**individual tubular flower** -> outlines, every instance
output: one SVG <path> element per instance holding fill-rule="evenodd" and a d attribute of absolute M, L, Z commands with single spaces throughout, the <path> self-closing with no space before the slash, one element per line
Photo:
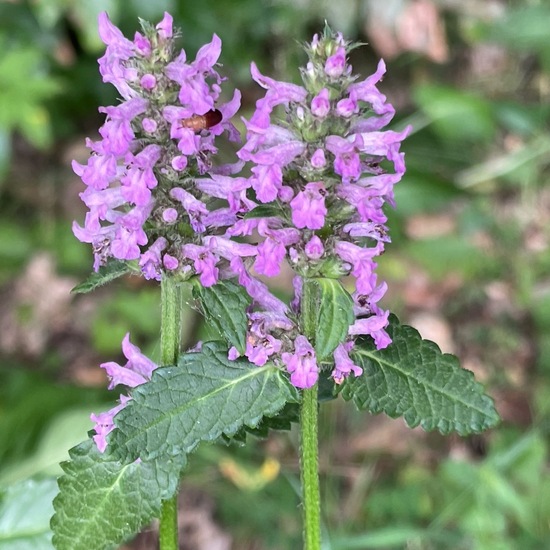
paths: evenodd
<path fill-rule="evenodd" d="M 79 240 L 93 244 L 95 271 L 111 258 L 126 261 L 137 260 L 145 278 L 159 280 L 166 271 L 187 278 L 196 273 L 196 259 L 188 247 L 204 247 L 204 237 L 223 233 L 223 228 L 235 222 L 239 208 L 219 206 L 220 191 L 212 179 L 210 188 L 197 186 L 196 179 L 209 180 L 215 172 L 230 173 L 239 167 L 224 166 L 213 169 L 211 158 L 217 151 L 215 138 L 226 131 L 232 140 L 239 140 L 238 132 L 229 121 L 241 104 L 238 90 L 227 104 L 219 103 L 222 79 L 215 67 L 221 51 L 221 40 L 214 34 L 212 41 L 201 48 L 193 61 L 188 61 L 184 51 L 176 52 L 172 18 L 168 13 L 156 27 L 143 21 L 143 32 L 128 40 L 103 12 L 99 17 L 99 34 L 108 48 L 98 62 L 103 81 L 114 84 L 123 99 L 119 105 L 99 108 L 107 119 L 99 131 L 101 140 L 86 142 L 92 153 L 86 165 L 73 161 L 73 169 L 87 187 L 80 196 L 89 209 L 83 227 L 74 222 L 73 231 Z M 214 265 L 223 260 L 214 252 L 210 260 Z M 238 200 L 233 192 L 222 197 Z M 212 267 L 210 282 L 215 283 L 215 271 Z"/>
<path fill-rule="evenodd" d="M 131 400 L 131 398 L 124 395 L 120 395 L 120 400 L 118 405 L 107 411 L 97 414 L 91 414 L 90 418 L 94 424 L 94 429 L 95 433 L 93 439 L 99 451 L 103 453 L 107 446 L 107 437 L 109 433 L 113 431 L 115 427 L 114 422 L 114 418 L 117 413 L 124 408 L 127 402 Z"/>
<path fill-rule="evenodd" d="M 338 384 L 342 383 L 345 378 L 352 372 L 353 372 L 355 376 L 359 376 L 362 372 L 362 368 L 355 365 L 349 356 L 348 352 L 353 346 L 353 342 L 346 342 L 348 343 L 338 345 L 334 353 L 334 358 L 335 366 L 332 375 L 334 381 Z"/>
<path fill-rule="evenodd" d="M 317 382 L 319 369 L 316 360 L 315 351 L 305 336 L 301 335 L 295 339 L 295 348 L 294 353 L 283 353 L 281 357 L 286 366 L 288 371 L 291 375 L 290 380 L 297 388 L 308 388 L 312 386 Z"/>
<path fill-rule="evenodd" d="M 150 379 L 153 371 L 158 367 L 155 363 L 142 354 L 140 348 L 131 343 L 129 337 L 129 333 L 124 336 L 122 344 L 123 353 L 127 360 L 126 364 L 123 366 L 115 362 L 109 362 L 101 364 L 101 368 L 104 368 L 110 381 L 108 389 L 113 389 L 119 385 L 124 385 L 131 388 L 141 385 Z M 97 414 L 92 414 L 90 418 L 94 423 L 95 434 L 93 438 L 100 452 L 104 452 L 107 445 L 107 436 L 114 428 L 114 417 L 132 398 L 128 396 L 120 395 L 120 401 L 118 405 L 108 411 Z"/>
<path fill-rule="evenodd" d="M 355 46 L 327 28 L 321 37 L 317 35 L 305 48 L 310 61 L 301 70 L 303 86 L 276 81 L 262 75 L 254 63 L 251 68 L 252 78 L 268 92 L 256 104 L 256 110 L 249 121 L 244 120 L 247 131 L 246 142 L 238 153 L 241 160 L 251 164 L 247 186 L 250 200 L 263 204 L 259 214 L 243 217 L 227 230 L 228 235 L 256 235 L 259 239 L 254 270 L 266 276 L 276 275 L 286 259 L 299 278 L 350 276 L 356 282 L 353 296 L 356 319 L 350 327 L 347 340 L 334 350 L 332 377 L 339 384 L 351 373 L 360 374 L 361 370 L 350 358 L 356 336 L 371 335 L 378 350 L 386 347 L 391 341 L 386 331 L 388 312 L 379 308 L 377 303 L 387 288 L 385 283 L 377 284 L 375 258 L 382 253 L 389 239 L 383 205 L 394 205 L 393 187 L 405 173 L 404 154 L 400 152 L 401 141 L 410 133 L 410 126 L 399 132 L 385 129 L 396 112 L 377 87 L 385 72 L 385 64 L 381 60 L 375 73 L 363 80 L 354 75 L 347 59 L 349 53 Z M 296 325 L 294 347 L 283 344 L 278 354 L 269 342 L 265 343 L 271 359 L 285 364 L 296 386 L 308 387 L 317 381 L 318 369 L 313 348 Z M 301 284 L 296 282 L 293 310 L 299 312 Z M 273 238 L 286 232 L 292 235 L 291 239 Z M 249 335 L 253 339 L 256 330 L 251 322 Z"/>

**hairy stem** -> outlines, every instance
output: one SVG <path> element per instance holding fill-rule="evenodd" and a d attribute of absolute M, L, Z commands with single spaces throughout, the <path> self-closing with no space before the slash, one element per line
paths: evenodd
<path fill-rule="evenodd" d="M 304 528 L 304 550 L 321 550 L 320 499 L 318 464 L 318 388 L 317 384 L 310 388 L 303 390 L 300 414 L 300 462 L 302 489 Z M 317 288 L 315 282 L 304 278 L 301 309 L 302 323 L 305 337 L 313 344 L 316 330 L 317 296 Z"/>
<path fill-rule="evenodd" d="M 180 289 L 173 278 L 164 276 L 161 281 L 161 336 L 160 340 L 161 350 L 161 365 L 172 365 L 176 364 L 180 349 L 181 337 L 181 294 Z M 160 550 L 178 550 L 178 529 L 177 516 L 178 508 L 177 503 L 178 491 L 171 499 L 163 501 L 162 505 L 159 529 Z"/>

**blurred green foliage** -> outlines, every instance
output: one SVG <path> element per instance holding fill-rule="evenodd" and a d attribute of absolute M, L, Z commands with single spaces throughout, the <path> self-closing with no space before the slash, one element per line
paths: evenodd
<path fill-rule="evenodd" d="M 26 480 L 0 491 L 0 545 L 5 550 L 44 550 L 53 548 L 51 542 L 51 532 L 49 528 L 49 521 L 53 511 L 52 501 L 57 491 L 57 485 L 54 479 L 46 479 L 42 480 Z"/>
<path fill-rule="evenodd" d="M 411 122 L 415 133 L 404 142 L 408 172 L 396 188 L 397 210 L 388 212 L 393 244 L 380 260 L 380 274 L 391 281 L 386 303 L 403 316 L 421 307 L 397 293 L 419 272 L 432 281 L 431 295 L 452 324 L 458 352 L 482 365 L 481 374 L 506 418 L 502 428 L 479 440 L 444 442 L 436 437 L 416 443 L 430 448 L 429 460 L 413 446 L 405 457 L 392 451 L 348 451 L 334 442 L 371 430 L 369 418 L 332 403 L 323 417 L 322 464 L 327 549 L 504 550 L 549 548 L 550 320 L 550 197 L 549 174 L 550 66 L 550 4 L 541 0 L 486 3 L 436 2 L 449 56 L 436 64 L 428 51 L 405 47 L 418 35 L 432 41 L 418 19 L 411 38 L 397 21 L 413 3 L 407 0 L 368 1 L 278 0 L 206 0 L 202 2 L 129 0 L 57 0 L 0 2 L 0 281 L 6 304 L 33 255 L 46 249 L 56 261 L 59 275 L 85 279 L 91 268 L 91 251 L 71 236 L 70 221 L 83 216 L 77 195 L 81 188 L 69 171 L 69 160 L 79 155 L 84 136 L 94 136 L 101 121 L 96 107 L 116 102 L 116 90 L 102 84 L 96 65 L 103 48 L 97 33 L 97 14 L 104 9 L 129 37 L 136 30 L 138 17 L 157 22 L 168 9 L 182 32 L 182 44 L 191 56 L 216 32 L 223 40 L 222 71 L 243 93 L 243 114 L 249 113 L 261 92 L 249 79 L 249 62 L 255 60 L 263 73 L 285 80 L 298 80 L 297 63 L 304 61 L 298 45 L 320 30 L 325 19 L 349 38 L 372 44 L 354 51 L 353 66 L 364 74 L 370 73 L 385 46 L 373 32 L 378 26 L 397 51 L 385 54 L 389 72 L 381 86 L 398 108 L 395 130 Z M 94 307 L 83 297 L 74 298 L 74 321 L 50 337 L 40 357 L 9 349 L 0 350 L 0 548 L 50 548 L 46 519 L 55 475 L 68 447 L 85 438 L 89 412 L 109 409 L 118 394 L 81 386 L 73 364 L 83 357 L 94 372 L 102 360 L 120 360 L 120 340 L 126 332 L 154 359 L 157 350 L 158 288 L 126 278 L 96 292 Z M 216 500 L 219 522 L 233 535 L 235 548 L 295 548 L 300 535 L 294 435 L 243 448 L 202 448 L 193 456 L 185 483 L 205 490 Z M 266 455 L 278 457 L 283 473 L 253 489 L 236 485 L 219 467 L 229 456 L 244 472 L 259 469 Z M 189 344 L 196 320 L 191 307 L 187 311 Z M 37 528 L 37 539 L 20 537 L 31 524 Z M 41 506 L 27 512 L 29 494 Z M 46 481 L 20 481 L 35 476 Z M 66 351 L 80 345 L 77 355 Z M 12 327 L 2 324 L 3 335 Z"/>

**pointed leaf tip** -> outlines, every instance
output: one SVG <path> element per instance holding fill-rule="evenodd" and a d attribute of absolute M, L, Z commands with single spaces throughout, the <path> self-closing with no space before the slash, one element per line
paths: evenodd
<path fill-rule="evenodd" d="M 93 273 L 84 281 L 73 288 L 71 292 L 77 294 L 83 294 L 88 293 L 101 286 L 105 285 L 113 280 L 130 273 L 135 272 L 135 268 L 127 262 L 116 260 L 110 260 L 105 266 L 100 267 L 98 271 Z"/>
<path fill-rule="evenodd" d="M 357 407 L 375 414 L 383 412 L 393 418 L 402 416 L 410 427 L 420 426 L 427 431 L 437 429 L 444 434 L 455 431 L 462 435 L 477 433 L 495 426 L 500 420 L 492 399 L 484 393 L 483 386 L 474 379 L 473 373 L 460 367 L 458 360 L 455 356 L 443 353 L 435 343 L 421 338 L 420 334 L 414 328 L 400 324 L 396 317 L 391 315 L 388 331 L 393 343 L 384 350 L 377 350 L 369 337 L 358 341 L 353 353 L 353 360 L 363 368 L 363 374 L 356 378 L 351 376 L 343 383 L 342 392 L 344 399 L 353 401 Z"/>
<path fill-rule="evenodd" d="M 54 500 L 55 513 L 51 521 L 54 547 L 58 550 L 101 550 L 117 547 L 160 514 L 162 500 L 170 498 L 177 489 L 180 473 L 185 465 L 186 455 L 181 455 L 160 463 L 135 461 L 131 463 L 124 463 L 109 455 L 100 453 L 91 439 L 70 450 L 71 460 L 61 464 L 65 473 L 58 481 L 60 491 Z"/>

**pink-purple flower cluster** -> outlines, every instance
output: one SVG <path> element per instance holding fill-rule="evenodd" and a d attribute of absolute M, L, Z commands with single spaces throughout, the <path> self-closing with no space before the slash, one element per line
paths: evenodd
<path fill-rule="evenodd" d="M 216 153 L 215 138 L 227 130 L 231 140 L 239 140 L 238 132 L 229 121 L 240 106 L 240 94 L 236 90 L 230 103 L 218 104 L 222 79 L 215 68 L 221 49 L 221 40 L 215 34 L 211 42 L 199 50 L 194 61 L 188 63 L 184 50 L 176 55 L 171 15 L 167 14 L 155 28 L 144 22 L 142 31 L 129 41 L 103 12 L 99 18 L 99 33 L 107 48 L 99 63 L 103 80 L 114 85 L 122 97 L 121 104 L 100 109 L 107 117 L 100 131 L 100 141 L 86 140 L 92 154 L 85 165 L 73 161 L 73 168 L 87 187 L 80 197 L 89 209 L 83 227 L 74 222 L 73 230 L 78 239 L 93 245 L 95 270 L 112 258 L 128 261 L 137 260 L 145 277 L 160 280 L 163 270 L 190 277 L 196 268 L 201 249 L 204 256 L 212 255 L 212 251 L 204 246 L 203 237 L 221 232 L 219 228 L 234 221 L 238 206 L 234 204 L 222 210 L 209 207 L 214 198 L 193 184 L 196 177 L 213 170 L 211 156 Z M 233 167 L 217 167 L 220 172 L 230 173 Z M 211 269 L 207 278 L 215 281 Z"/>
<path fill-rule="evenodd" d="M 252 64 L 252 78 L 267 91 L 249 121 L 245 120 L 247 134 L 236 164 L 214 167 L 211 158 L 217 151 L 214 139 L 225 131 L 237 142 L 240 138 L 230 119 L 239 108 L 240 96 L 237 90 L 229 103 L 219 104 L 222 79 L 215 69 L 222 45 L 217 36 L 199 51 L 194 61 L 187 62 L 185 51 L 175 54 L 172 18 L 168 13 L 156 27 L 143 23 L 143 32 L 128 41 L 103 13 L 99 20 L 100 35 L 108 48 L 99 63 L 103 81 L 113 83 L 123 99 L 119 105 L 99 109 L 107 115 L 98 140 L 86 142 L 92 153 L 86 165 L 73 162 L 73 168 L 88 188 L 80 195 L 89 209 L 83 227 L 75 223 L 74 231 L 79 240 L 93 244 L 96 270 L 111 258 L 127 261 L 137 260 L 144 276 L 150 280 L 176 274 L 182 281 L 196 274 L 205 288 L 225 278 L 236 278 L 253 300 L 249 308 L 245 357 L 258 367 L 270 361 L 286 369 L 294 386 L 307 389 L 318 381 L 320 367 L 313 343 L 305 336 L 301 308 L 304 281 L 318 277 L 337 279 L 350 276 L 355 317 L 346 339 L 333 350 L 331 377 L 338 384 L 351 374 L 362 373 L 350 356 L 358 336 L 369 335 L 380 350 L 392 341 L 385 330 L 389 313 L 378 305 L 388 286 L 378 282 L 375 261 L 389 241 L 383 205 L 394 204 L 393 187 L 405 173 L 404 155 L 399 147 L 411 128 L 398 132 L 384 129 L 396 112 L 377 87 L 386 70 L 381 60 L 375 73 L 362 81 L 352 74 L 347 55 L 355 46 L 328 29 L 305 47 L 310 60 L 301 71 L 303 87 L 267 78 Z M 112 362 L 103 364 L 114 386 L 122 383 L 132 388 L 148 380 L 155 367 L 126 337 L 122 347 L 128 362 L 124 367 Z M 273 295 L 257 275 L 272 277 L 279 274 L 284 261 L 294 270 L 294 298 L 289 306 Z M 115 415 L 130 398 L 122 396 L 118 407 L 94 417 L 97 445 L 102 452 Z M 251 176 L 237 175 L 247 162 Z M 228 358 L 237 359 L 240 351 L 231 347 Z"/>
<path fill-rule="evenodd" d="M 262 75 L 253 63 L 251 72 L 255 81 L 268 91 L 258 102 L 252 118 L 246 122 L 247 141 L 238 154 L 241 160 L 251 163 L 251 175 L 239 188 L 247 187 L 254 200 L 274 207 L 263 217 L 247 216 L 228 229 L 227 235 L 260 236 L 253 267 L 258 274 L 270 277 L 279 274 L 283 260 L 287 260 L 298 275 L 293 309 L 299 310 L 302 277 L 326 276 L 330 277 L 351 276 L 355 284 L 353 296 L 356 320 L 350 327 L 348 340 L 337 347 L 334 353 L 333 379 L 339 384 L 352 372 L 357 375 L 362 371 L 349 358 L 355 336 L 370 335 L 380 350 L 392 342 L 385 330 L 389 313 L 377 306 L 388 286 L 377 281 L 375 258 L 383 252 L 385 243 L 389 241 L 382 207 L 386 203 L 393 205 L 393 186 L 405 173 L 404 154 L 400 152 L 401 141 L 409 134 L 410 128 L 397 132 L 383 129 L 394 116 L 394 109 L 376 87 L 385 72 L 385 64 L 380 60 L 377 71 L 363 81 L 357 81 L 347 60 L 347 53 L 355 47 L 330 31 L 320 37 L 316 35 L 307 48 L 309 63 L 301 70 L 304 87 L 277 81 Z M 262 313 L 251 309 L 247 356 L 254 364 L 261 365 L 269 359 L 282 362 L 290 373 L 292 382 L 300 388 L 310 387 L 317 381 L 318 371 L 314 349 L 296 325 L 287 320 L 295 334 L 289 338 L 289 326 L 272 323 L 267 309 L 255 303 Z"/>

